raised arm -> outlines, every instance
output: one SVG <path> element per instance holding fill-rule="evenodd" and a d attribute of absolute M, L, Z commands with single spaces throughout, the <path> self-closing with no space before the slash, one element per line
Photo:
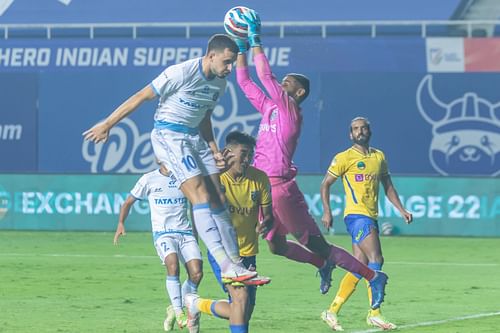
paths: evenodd
<path fill-rule="evenodd" d="M 281 84 L 272 73 L 268 60 L 263 51 L 262 47 L 259 45 L 252 48 L 254 62 L 256 67 L 256 71 L 259 78 L 266 90 L 270 98 L 278 105 L 283 104 L 288 105 L 288 96 L 281 86 Z"/>
<path fill-rule="evenodd" d="M 125 221 L 129 214 L 131 208 L 137 199 L 131 195 L 130 194 L 122 205 L 120 209 L 119 219 L 113 241 L 114 245 L 117 245 L 119 237 L 126 234 L 125 226 L 124 225 Z"/>
<path fill-rule="evenodd" d="M 273 104 L 256 83 L 251 80 L 249 73 L 247 62 L 247 57 L 246 53 L 239 53 L 237 59 L 236 67 L 236 71 L 237 81 L 239 86 L 247 98 L 254 107 L 256 109 L 261 113 L 268 107 Z"/>
<path fill-rule="evenodd" d="M 386 173 L 386 175 L 381 177 L 381 181 L 383 185 L 385 193 L 390 202 L 396 207 L 407 224 L 412 223 L 413 219 L 412 213 L 408 212 L 404 207 L 400 200 L 397 192 L 392 182 L 390 175 Z"/>
<path fill-rule="evenodd" d="M 97 143 L 107 141 L 111 128 L 117 124 L 121 120 L 133 112 L 145 101 L 153 99 L 157 96 L 156 95 L 153 89 L 150 85 L 148 85 L 136 93 L 129 98 L 117 108 L 103 121 L 98 123 L 91 128 L 83 132 L 84 139 Z"/>
<path fill-rule="evenodd" d="M 257 74 L 260 80 L 272 101 L 277 104 L 280 110 L 288 110 L 289 95 L 282 89 L 281 84 L 274 76 L 272 72 L 268 61 L 261 46 L 262 45 L 260 36 L 261 24 L 259 16 L 255 11 L 252 10 L 244 14 L 248 27 L 248 41 L 252 50 L 254 63 L 256 67 Z"/>

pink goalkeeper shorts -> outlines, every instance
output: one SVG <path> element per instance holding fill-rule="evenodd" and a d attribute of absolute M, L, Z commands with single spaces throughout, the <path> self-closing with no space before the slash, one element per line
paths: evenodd
<path fill-rule="evenodd" d="M 321 235 L 321 232 L 315 221 L 309 213 L 308 208 L 303 196 L 294 179 L 287 179 L 274 177 L 270 177 L 274 220 L 273 227 L 265 239 L 270 241 L 276 235 L 284 236 L 291 233 L 300 243 L 304 245 L 308 243 L 309 236 L 314 236 Z"/>

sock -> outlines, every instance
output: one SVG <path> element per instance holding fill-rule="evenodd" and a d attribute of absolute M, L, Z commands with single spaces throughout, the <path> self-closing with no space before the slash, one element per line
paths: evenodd
<path fill-rule="evenodd" d="M 367 266 L 376 271 L 380 271 L 382 267 L 382 264 L 380 263 L 370 262 Z M 366 281 L 368 297 L 369 305 L 371 308 L 372 297 L 372 293 L 370 285 L 368 280 Z M 379 312 L 378 313 L 377 315 L 380 315 L 380 311 L 379 309 L 375 309 Z M 375 311 L 376 310 L 372 310 L 370 311 Z M 371 314 L 372 316 L 375 314 Z M 372 313 L 374 312 L 370 312 Z"/>
<path fill-rule="evenodd" d="M 223 272 L 230 268 L 232 262 L 224 249 L 221 239 L 219 231 L 209 209 L 209 203 L 193 205 L 193 212 L 194 222 L 198 232 L 198 234 L 205 244 L 211 253 Z"/>
<path fill-rule="evenodd" d="M 212 304 L 216 302 L 215 301 L 210 299 L 207 299 L 199 298 L 197 302 L 197 307 L 200 311 L 201 312 L 206 314 L 213 315 L 211 308 Z"/>
<path fill-rule="evenodd" d="M 182 305 L 181 288 L 179 278 L 178 276 L 167 276 L 166 281 L 166 288 L 172 305 L 176 313 L 180 311 L 182 311 Z"/>
<path fill-rule="evenodd" d="M 331 245 L 331 250 L 329 260 L 333 261 L 336 265 L 352 273 L 356 273 L 360 275 L 369 281 L 372 280 L 376 273 L 366 265 L 362 263 L 353 256 L 343 249 L 337 246 Z"/>
<path fill-rule="evenodd" d="M 189 293 L 197 293 L 197 287 L 199 286 L 189 279 L 186 279 L 182 285 L 181 291 L 182 293 L 183 306 L 185 305 L 184 302 L 184 296 Z"/>
<path fill-rule="evenodd" d="M 223 246 L 226 252 L 232 261 L 236 263 L 240 260 L 238 241 L 236 232 L 232 224 L 230 216 L 226 208 L 222 208 L 218 209 L 211 209 L 212 216 L 216 224 L 219 231 Z"/>
<path fill-rule="evenodd" d="M 285 254 L 286 258 L 299 262 L 305 263 L 309 263 L 315 266 L 319 269 L 322 268 L 325 263 L 325 260 L 307 249 L 299 244 L 292 241 L 287 241 L 287 250 Z"/>
<path fill-rule="evenodd" d="M 212 301 L 212 303 L 210 305 L 210 314 L 211 314 L 215 317 L 224 319 L 223 318 L 225 317 L 223 317 L 217 313 L 216 309 L 215 308 L 215 307 L 217 303 L 217 301 Z"/>
<path fill-rule="evenodd" d="M 338 290 L 334 300 L 331 304 L 329 310 L 330 312 L 339 313 L 342 306 L 348 299 L 351 296 L 360 280 L 360 277 L 358 277 L 353 274 L 348 272 L 343 278 L 340 283 L 339 290 Z"/>
<path fill-rule="evenodd" d="M 248 331 L 247 325 L 230 325 L 230 332 L 233 333 L 247 333 Z"/>
<path fill-rule="evenodd" d="M 381 315 L 381 311 L 380 308 L 376 308 L 378 309 L 370 309 L 369 312 L 369 316 L 374 317 L 379 316 Z"/>

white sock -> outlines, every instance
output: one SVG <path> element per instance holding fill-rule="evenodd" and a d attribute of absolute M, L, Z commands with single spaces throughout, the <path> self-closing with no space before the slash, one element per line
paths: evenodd
<path fill-rule="evenodd" d="M 172 305 L 176 313 L 177 313 L 182 310 L 182 306 L 181 287 L 180 283 L 179 278 L 178 276 L 167 276 L 166 281 L 166 288 Z"/>
<path fill-rule="evenodd" d="M 207 248 L 211 252 L 222 272 L 226 271 L 231 267 L 232 261 L 224 249 L 219 231 L 210 211 L 208 203 L 205 204 L 201 204 L 193 205 L 193 213 L 194 221 L 198 234 L 205 244 Z"/>
<path fill-rule="evenodd" d="M 219 231 L 221 237 L 222 243 L 228 255 L 231 259 L 235 263 L 239 262 L 240 257 L 239 253 L 239 249 L 236 232 L 232 224 L 231 219 L 229 212 L 224 208 L 214 210 L 216 209 L 211 209 L 212 216 L 216 224 Z"/>
<path fill-rule="evenodd" d="M 183 284 L 181 289 L 182 291 L 183 306 L 185 306 L 184 298 L 186 294 L 191 293 L 197 294 L 197 291 L 198 285 L 197 285 L 192 281 L 190 279 L 186 279 Z"/>

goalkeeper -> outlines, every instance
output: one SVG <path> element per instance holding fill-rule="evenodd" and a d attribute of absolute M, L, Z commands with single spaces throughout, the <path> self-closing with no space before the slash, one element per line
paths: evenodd
<path fill-rule="evenodd" d="M 271 252 L 299 262 L 309 263 L 318 268 L 321 276 L 320 293 L 326 293 L 331 286 L 331 272 L 336 265 L 365 278 L 370 284 L 373 294 L 371 308 L 378 308 L 384 299 L 384 293 L 387 276 L 382 272 L 371 269 L 343 249 L 326 242 L 317 225 L 309 213 L 305 200 L 295 181 L 297 169 L 292 160 L 297 145 L 302 123 L 302 110 L 300 106 L 309 94 L 309 80 L 305 75 L 292 73 L 285 76 L 279 83 L 273 75 L 261 45 L 260 30 L 260 20 L 255 10 L 243 15 L 248 27 L 248 39 L 235 39 L 239 49 L 236 68 L 238 84 L 252 104 L 262 115 L 256 146 L 254 166 L 267 174 L 270 179 L 272 194 L 274 224 L 271 230 L 266 236 Z M 251 47 L 257 74 L 268 95 L 263 91 L 250 78 L 247 63 L 246 53 L 248 49 L 247 44 Z M 299 242 L 286 240 L 286 234 L 292 234 Z"/>

